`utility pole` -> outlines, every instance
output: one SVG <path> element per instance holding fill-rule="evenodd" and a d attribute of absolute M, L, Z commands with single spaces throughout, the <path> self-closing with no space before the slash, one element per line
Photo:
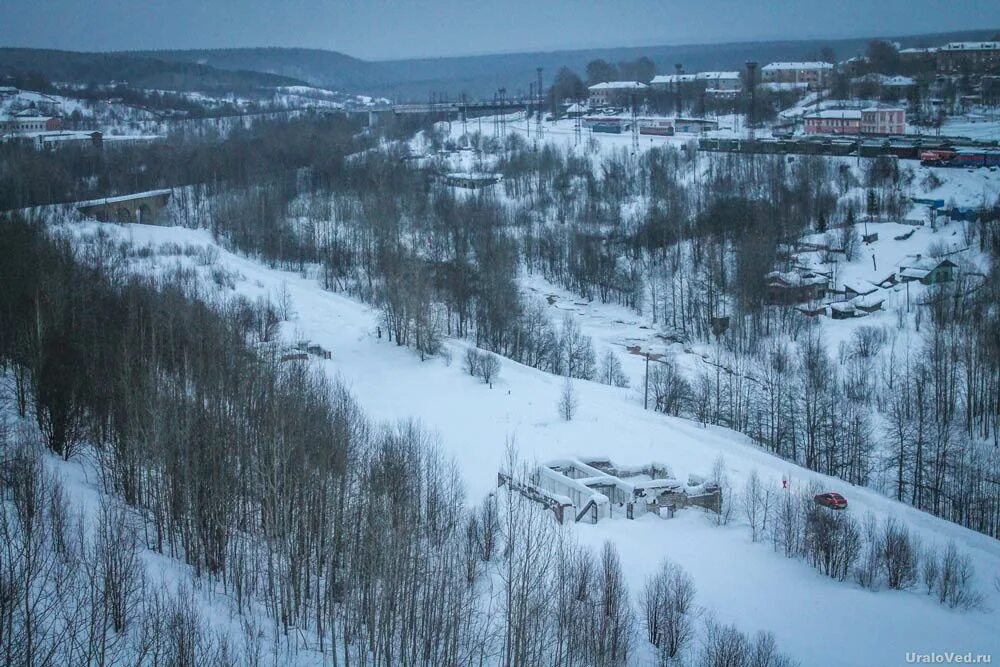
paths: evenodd
<path fill-rule="evenodd" d="M 682 63 L 675 63 L 676 81 L 676 117 L 680 119 L 682 112 L 682 94 L 681 83 Z"/>
<path fill-rule="evenodd" d="M 507 91 L 505 87 L 499 89 L 500 97 L 501 125 L 501 137 L 506 137 L 506 122 L 505 105 L 506 93 Z"/>
<path fill-rule="evenodd" d="M 539 67 L 536 68 L 537 76 L 537 83 L 536 90 L 538 97 L 538 105 L 537 110 L 538 114 L 536 120 L 536 136 L 540 138 L 544 129 L 542 123 L 544 97 L 543 96 L 543 81 L 542 76 L 543 68 Z"/>
<path fill-rule="evenodd" d="M 648 409 L 648 389 L 649 371 L 649 367 L 650 353 L 647 351 L 645 355 L 645 369 L 644 392 L 644 410 Z"/>
<path fill-rule="evenodd" d="M 856 151 L 857 155 L 857 166 L 860 167 L 861 151 L 862 142 L 861 123 L 860 118 L 858 123 L 857 140 L 857 147 Z"/>
<path fill-rule="evenodd" d="M 639 150 L 639 135 L 637 111 L 637 94 L 633 92 L 631 96 L 631 123 L 632 145 L 633 154 L 638 154 Z"/>
<path fill-rule="evenodd" d="M 499 114 L 497 113 L 498 105 L 498 97 L 499 93 L 495 91 L 493 98 L 493 112 L 493 129 L 495 138 L 499 138 Z"/>
<path fill-rule="evenodd" d="M 461 99 L 462 106 L 461 107 L 461 113 L 463 137 L 467 147 L 468 143 L 468 102 L 466 94 L 463 91 Z"/>
<path fill-rule="evenodd" d="M 534 82 L 529 83 L 529 101 L 526 107 L 526 136 L 530 139 L 531 129 L 531 114 L 532 102 L 534 99 Z"/>

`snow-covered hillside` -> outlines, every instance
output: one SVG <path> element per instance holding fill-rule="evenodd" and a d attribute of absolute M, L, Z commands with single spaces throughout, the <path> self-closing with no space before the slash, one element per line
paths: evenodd
<path fill-rule="evenodd" d="M 893 516 L 908 525 L 926 545 L 942 545 L 952 540 L 972 558 L 986 601 L 986 610 L 965 612 L 947 609 L 919 590 L 873 592 L 825 577 L 800 560 L 789 560 L 765 543 L 753 543 L 740 516 L 730 526 L 716 526 L 702 510 L 683 510 L 671 521 L 648 515 L 634 521 L 617 518 L 590 525 L 570 525 L 583 543 L 597 546 L 606 539 L 616 543 L 634 596 L 665 556 L 680 564 L 692 574 L 698 587 L 698 603 L 745 631 L 768 630 L 775 634 L 780 647 L 805 665 L 856 666 L 905 664 L 905 652 L 955 651 L 981 653 L 1000 653 L 1000 590 L 993 588 L 993 578 L 1000 570 L 1000 543 L 877 494 L 807 470 L 766 453 L 735 432 L 643 410 L 639 390 L 614 388 L 586 381 L 575 381 L 580 410 L 571 422 L 560 419 L 557 407 L 563 379 L 504 359 L 492 387 L 472 377 L 461 367 L 466 342 L 446 341 L 447 355 L 422 362 L 409 350 L 378 336 L 379 318 L 374 308 L 321 288 L 315 277 L 274 270 L 217 246 L 207 231 L 174 227 L 122 226 L 73 221 L 61 227 L 84 245 L 96 229 L 137 245 L 166 250 L 130 260 L 135 271 L 154 271 L 177 262 L 195 267 L 190 256 L 171 255 L 165 244 L 215 246 L 219 257 L 213 266 L 197 268 L 209 281 L 208 272 L 223 269 L 235 278 L 235 293 L 288 300 L 295 315 L 283 331 L 288 340 L 305 338 L 332 352 L 332 359 L 311 361 L 346 385 L 370 415 L 385 422 L 415 417 L 439 437 L 441 449 L 454 459 L 474 501 L 493 490 L 510 440 L 524 458 L 536 462 L 584 455 L 607 456 L 626 466 L 661 460 L 680 478 L 707 474 L 721 455 L 737 488 L 756 470 L 766 485 L 780 493 L 785 478 L 794 492 L 813 484 L 848 496 L 851 512 L 860 518 L 869 511 L 880 517 Z M 633 387 L 640 386 L 639 365 L 629 365 Z M 220 297 L 233 292 L 220 286 Z"/>

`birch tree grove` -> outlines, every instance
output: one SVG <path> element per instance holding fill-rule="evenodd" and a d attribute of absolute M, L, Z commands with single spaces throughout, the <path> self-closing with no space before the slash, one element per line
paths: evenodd
<path fill-rule="evenodd" d="M 503 488 L 478 502 L 468 502 L 456 465 L 439 451 L 433 435 L 415 421 L 374 424 L 346 391 L 300 360 L 282 360 L 264 344 L 287 307 L 243 300 L 208 305 L 197 285 L 178 276 L 110 278 L 104 252 L 82 263 L 64 239 L 49 238 L 40 227 L 21 221 L 3 221 L 1 274 L 22 261 L 27 269 L 0 297 L 4 313 L 0 351 L 5 378 L 23 365 L 30 394 L 62 395 L 63 408 L 79 416 L 78 435 L 57 440 L 43 430 L 35 441 L 22 431 L 0 427 L 0 652 L 11 665 L 95 664 L 258 664 L 302 651 L 316 652 L 331 664 L 422 666 L 488 664 L 576 667 L 630 665 L 637 653 L 636 612 L 618 554 L 610 542 L 598 554 L 583 548 L 536 502 Z M 88 456 L 94 465 L 107 502 L 87 516 L 69 504 L 57 479 L 42 465 L 42 448 L 60 457 Z M 682 577 L 663 584 L 679 607 L 664 611 L 655 626 L 677 650 L 687 641 L 692 582 Z M 167 590 L 145 569 L 143 547 L 187 564 L 198 587 Z M 210 630 L 200 606 L 210 590 L 240 619 L 237 630 Z M 66 374 L 39 373 L 46 347 L 58 340 L 79 350 Z M 53 323 L 73 321 L 61 339 L 45 335 Z M 516 480 L 527 476 L 513 453 L 507 469 Z M 16 383 L 4 382 L 4 404 L 15 405 Z M 81 383 L 81 391 L 49 386 L 67 380 Z M 36 299 L 38 293 L 61 295 L 58 299 Z"/>

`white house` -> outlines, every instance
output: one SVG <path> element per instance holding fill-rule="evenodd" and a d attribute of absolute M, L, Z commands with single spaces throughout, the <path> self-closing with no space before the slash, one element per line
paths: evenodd
<path fill-rule="evenodd" d="M 632 94 L 644 94 L 649 86 L 640 82 L 632 81 L 615 81 L 599 83 L 589 87 L 589 102 L 591 107 L 610 106 L 620 106 L 629 102 Z"/>

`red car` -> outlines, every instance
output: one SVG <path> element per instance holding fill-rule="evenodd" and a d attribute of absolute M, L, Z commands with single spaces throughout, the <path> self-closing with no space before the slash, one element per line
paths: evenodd
<path fill-rule="evenodd" d="M 833 509 L 838 510 L 845 509 L 848 504 L 847 499 L 838 493 L 831 492 L 814 495 L 814 501 L 818 504 Z"/>

